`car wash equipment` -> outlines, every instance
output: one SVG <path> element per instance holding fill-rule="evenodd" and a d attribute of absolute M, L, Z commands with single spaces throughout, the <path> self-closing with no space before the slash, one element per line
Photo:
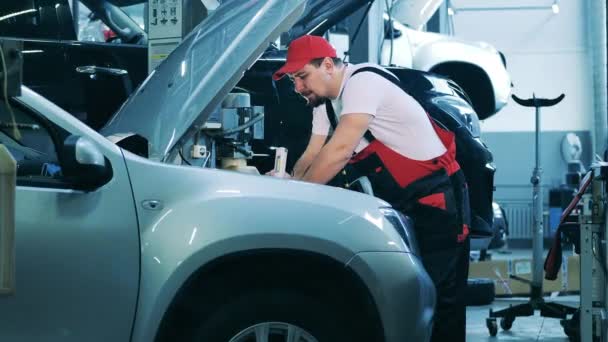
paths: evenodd
<path fill-rule="evenodd" d="M 535 310 L 539 310 L 542 317 L 566 319 L 568 314 L 574 314 L 575 308 L 555 303 L 545 302 L 543 298 L 542 284 L 543 246 L 543 206 L 541 188 L 541 180 L 542 170 L 540 166 L 540 108 L 553 106 L 562 101 L 566 95 L 562 94 L 554 99 L 548 99 L 536 98 L 534 94 L 531 99 L 522 99 L 514 95 L 512 96 L 515 102 L 523 106 L 535 108 L 535 165 L 531 179 L 533 190 L 533 258 L 532 281 L 513 275 L 509 275 L 512 279 L 529 284 L 531 289 L 529 302 L 512 306 L 498 311 L 489 310 L 489 316 L 486 320 L 487 327 L 491 336 L 496 336 L 497 330 L 496 318 L 501 317 L 500 325 L 503 330 L 509 330 L 517 317 L 534 315 Z"/>

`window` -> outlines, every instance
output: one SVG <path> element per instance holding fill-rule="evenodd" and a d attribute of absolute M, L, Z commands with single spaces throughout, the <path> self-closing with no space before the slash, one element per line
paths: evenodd
<path fill-rule="evenodd" d="M 14 37 L 28 39 L 55 39 L 72 40 L 75 38 L 75 34 L 69 5 L 67 0 L 2 0 L 2 4 L 0 7 L 0 36 Z"/>
<path fill-rule="evenodd" d="M 61 147 L 61 143 L 68 133 L 64 130 L 43 119 L 28 108 L 14 101 L 10 101 L 10 110 L 3 99 L 0 103 L 0 143 L 6 146 L 16 160 L 18 167 L 17 171 L 18 183 L 59 179 L 61 175 L 61 169 L 57 151 Z"/>
<path fill-rule="evenodd" d="M 37 31 L 40 21 L 39 11 L 35 7 L 34 1 L 30 0 L 31 1 L 8 0 L 8 2 L 3 4 L 0 8 L 0 31 L 3 36 L 8 36 L 23 37 L 27 36 L 27 31 Z"/>
<path fill-rule="evenodd" d="M 77 38 L 79 41 L 106 42 L 105 35 L 109 29 L 87 6 L 83 4 L 79 1 L 75 1 L 78 7 L 78 31 Z"/>
<path fill-rule="evenodd" d="M 85 41 L 123 43 L 122 38 L 102 21 L 99 15 L 99 8 L 93 11 L 78 0 L 78 41 Z M 112 16 L 117 20 L 116 24 L 129 32 L 134 31 L 144 30 L 145 6 L 143 3 L 127 6 L 118 7 L 109 3 L 104 6 L 118 15 Z M 122 18 L 123 12 L 128 17 Z"/>

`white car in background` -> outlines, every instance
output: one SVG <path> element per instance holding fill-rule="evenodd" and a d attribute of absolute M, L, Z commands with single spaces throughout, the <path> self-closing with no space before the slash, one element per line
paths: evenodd
<path fill-rule="evenodd" d="M 392 41 L 388 15 L 384 15 L 385 37 L 380 58 L 380 64 L 410 68 L 435 73 L 449 78 L 459 84 L 468 95 L 479 118 L 483 120 L 495 114 L 505 106 L 511 93 L 511 80 L 506 68 L 506 57 L 490 44 L 482 42 L 470 42 L 447 35 L 413 29 L 399 22 L 393 18 L 389 21 L 393 22 Z M 329 35 L 329 40 L 335 47 L 339 56 L 343 56 L 349 45 L 349 38 L 345 31 L 340 29 L 332 29 Z M 309 6 L 317 6 L 320 10 L 323 5 L 309 1 Z M 349 0 L 354 3 L 368 2 L 361 0 Z M 419 22 L 413 25 L 419 26 Z"/>
<path fill-rule="evenodd" d="M 390 39 L 385 39 L 383 46 L 381 60 L 382 64 L 392 64 L 431 72 L 446 76 L 460 85 L 469 96 L 478 115 L 482 120 L 496 113 L 506 105 L 511 92 L 511 80 L 506 68 L 506 57 L 490 44 L 482 42 L 470 42 L 441 34 L 416 30 L 409 28 L 393 19 L 393 32 L 403 32 L 399 37 L 393 38 L 392 45 L 393 54 L 391 59 L 391 44 Z M 387 23 L 388 18 L 384 18 Z"/>
<path fill-rule="evenodd" d="M 422 27 L 441 2 L 436 0 L 411 0 L 405 1 L 395 0 L 393 5 L 395 17 L 390 20 L 393 24 L 392 41 L 388 14 L 384 17 L 385 36 L 380 59 L 382 65 L 390 65 L 432 72 L 449 78 L 456 82 L 468 95 L 479 118 L 483 120 L 493 115 L 505 106 L 511 92 L 511 80 L 506 68 L 506 58 L 490 44 L 479 42 L 470 42 L 445 35 L 413 29 L 412 27 Z M 305 14 L 287 35 L 293 38 L 308 33 L 324 30 L 334 25 L 339 26 L 344 23 L 339 21 L 375 0 L 308 0 L 306 5 L 307 9 Z M 84 40 L 122 42 L 123 38 L 118 36 L 100 21 L 97 16 L 87 16 L 91 11 L 83 4 L 81 11 L 79 39 Z M 143 28 L 144 6 L 143 0 L 113 0 L 103 6 L 117 6 L 140 27 Z M 349 47 L 346 31 L 329 29 L 329 39 L 336 48 L 340 57 Z M 422 13 L 420 8 L 427 8 L 426 16 L 411 15 L 411 13 Z M 86 3 L 97 3 L 97 1 L 86 1 Z M 147 40 L 142 40 L 140 44 L 145 44 Z M 411 25 L 409 28 L 401 22 Z"/>

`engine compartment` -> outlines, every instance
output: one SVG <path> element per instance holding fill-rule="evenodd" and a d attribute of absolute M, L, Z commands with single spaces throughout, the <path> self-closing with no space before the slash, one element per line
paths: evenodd
<path fill-rule="evenodd" d="M 282 65 L 283 59 L 261 58 L 247 71 L 232 91 L 213 112 L 192 138 L 179 146 L 178 153 L 173 153 L 172 163 L 231 170 L 252 174 L 265 174 L 275 167 L 275 149 L 281 147 L 287 149 L 286 170 L 291 170 L 308 143 L 312 127 L 312 108 L 308 107 L 304 98 L 295 92 L 293 83 L 287 78 L 276 81 L 272 81 L 272 73 Z M 493 221 L 492 207 L 494 186 L 493 180 L 495 171 L 492 154 L 479 135 L 478 118 L 466 94 L 458 85 L 443 77 L 415 70 L 402 68 L 387 68 L 399 77 L 405 90 L 419 102 L 434 121 L 444 128 L 455 133 L 457 141 L 457 160 L 462 168 L 469 187 L 473 224 L 486 224 L 491 226 Z M 343 187 L 349 182 L 338 175 L 328 185 Z M 353 190 L 370 193 L 363 184 L 358 184 Z"/>

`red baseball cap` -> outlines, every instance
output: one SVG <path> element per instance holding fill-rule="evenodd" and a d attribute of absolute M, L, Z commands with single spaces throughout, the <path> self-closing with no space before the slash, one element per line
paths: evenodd
<path fill-rule="evenodd" d="M 286 63 L 273 75 L 273 80 L 280 80 L 285 74 L 295 72 L 302 68 L 312 60 L 315 59 L 328 57 L 333 58 L 337 57 L 336 50 L 328 41 L 321 37 L 309 35 L 305 35 L 292 41 L 288 47 Z"/>

